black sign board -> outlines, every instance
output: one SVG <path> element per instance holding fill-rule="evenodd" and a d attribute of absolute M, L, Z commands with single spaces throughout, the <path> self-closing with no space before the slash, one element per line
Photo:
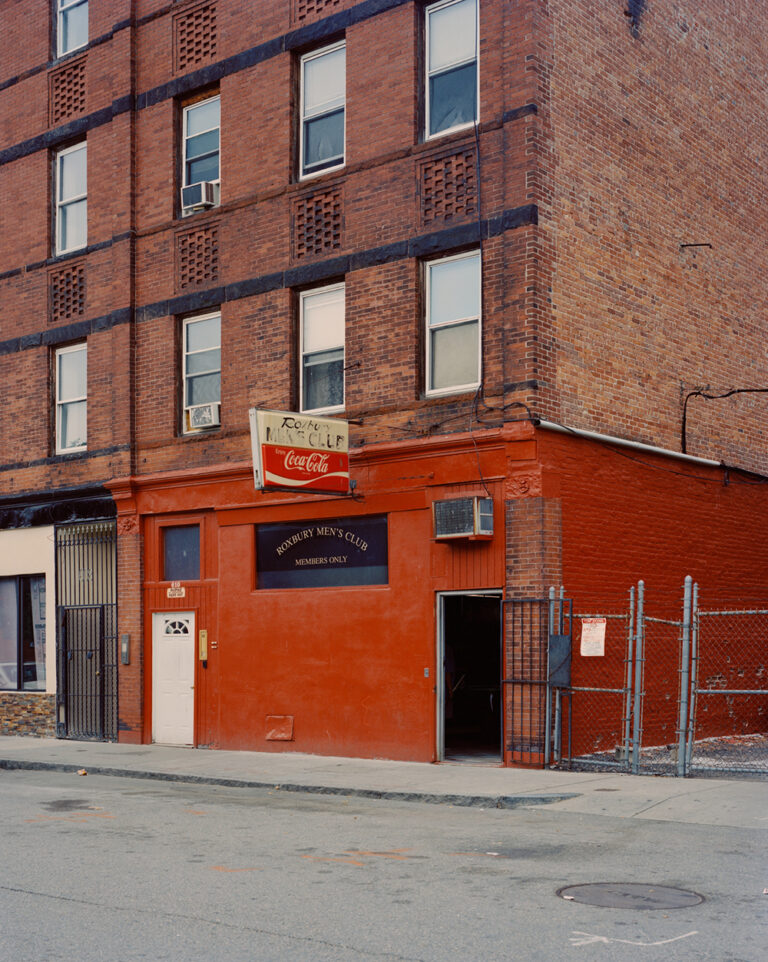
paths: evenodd
<path fill-rule="evenodd" d="M 258 588 L 297 588 L 388 584 L 388 545 L 386 516 L 324 520 L 295 523 L 265 524 L 257 528 L 257 558 Z"/>

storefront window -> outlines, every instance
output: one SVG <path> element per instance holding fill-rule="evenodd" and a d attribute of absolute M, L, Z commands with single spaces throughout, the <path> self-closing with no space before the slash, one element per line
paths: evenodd
<path fill-rule="evenodd" d="M 0 578 L 0 689 L 11 690 L 45 690 L 46 684 L 45 667 L 45 624 L 46 616 L 45 593 L 45 578 L 42 574 L 4 578 Z"/>

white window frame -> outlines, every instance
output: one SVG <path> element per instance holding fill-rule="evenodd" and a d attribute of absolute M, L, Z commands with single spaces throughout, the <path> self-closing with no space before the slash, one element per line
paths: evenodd
<path fill-rule="evenodd" d="M 309 289 L 300 293 L 299 328 L 299 339 L 300 343 L 299 360 L 299 409 L 301 413 L 312 413 L 317 414 L 344 411 L 346 403 L 346 385 L 345 381 L 346 361 L 346 312 L 345 281 L 340 283 Z M 305 358 L 319 352 L 304 352 L 304 313 L 306 299 L 314 295 L 329 293 L 342 290 L 343 329 L 344 335 L 342 343 L 336 347 L 342 349 L 342 404 L 317 408 L 307 408 L 304 404 L 304 380 Z"/>
<path fill-rule="evenodd" d="M 299 163 L 300 179 L 305 180 L 344 168 L 346 161 L 346 60 L 345 58 L 345 90 L 343 110 L 343 141 L 342 156 L 339 163 L 316 170 L 304 171 L 305 127 L 307 120 L 315 119 L 338 110 L 338 105 L 327 110 L 314 113 L 309 117 L 305 116 L 305 64 L 313 60 L 332 53 L 338 50 L 346 48 L 346 39 L 333 44 L 303 55 L 300 61 L 300 119 L 299 142 Z"/>
<path fill-rule="evenodd" d="M 56 153 L 55 163 L 56 167 L 55 174 L 55 200 L 56 204 L 55 231 L 55 246 L 57 255 L 76 250 L 81 250 L 87 246 L 88 219 L 87 204 L 87 142 L 83 141 L 70 147 L 61 150 Z M 65 156 L 81 150 L 85 151 L 86 177 L 86 188 L 84 193 L 61 199 L 61 171 L 62 161 Z M 63 224 L 62 211 L 67 207 L 84 199 L 86 203 L 85 228 L 85 243 L 69 247 L 62 246 L 61 232 Z"/>
<path fill-rule="evenodd" d="M 88 7 L 88 0 L 57 0 L 57 56 L 60 57 L 75 50 L 80 49 L 88 44 L 89 40 L 89 31 L 86 31 L 86 38 L 84 42 L 75 46 L 64 49 L 63 44 L 64 32 L 63 21 L 67 12 L 79 6 L 83 6 Z"/>
<path fill-rule="evenodd" d="M 182 368 L 182 430 L 184 434 L 195 434 L 220 427 L 220 424 L 202 428 L 189 427 L 187 421 L 187 411 L 192 405 L 187 405 L 187 382 L 189 374 L 187 367 L 187 356 L 216 348 L 210 347 L 203 348 L 198 351 L 187 351 L 187 334 L 190 324 L 206 320 L 218 318 L 220 327 L 218 348 L 220 353 L 219 368 L 194 372 L 194 376 L 218 373 L 221 379 L 221 311 L 215 311 L 204 314 L 187 317 L 183 319 Z M 201 403 L 221 404 L 221 383 L 220 381 L 219 398 L 215 401 Z"/>
<path fill-rule="evenodd" d="M 479 0 L 475 0 L 475 55 L 473 59 L 476 64 L 476 83 L 475 116 L 473 120 L 430 134 L 431 105 L 430 100 L 430 79 L 433 74 L 442 73 L 461 65 L 471 63 L 472 59 L 468 59 L 454 63 L 437 71 L 430 70 L 430 27 L 431 13 L 454 5 L 461 0 L 440 0 L 425 8 L 425 140 L 430 140 L 442 137 L 457 131 L 475 126 L 479 123 L 480 105 L 479 40 Z"/>
<path fill-rule="evenodd" d="M 462 253 L 425 262 L 424 280 L 425 284 L 425 339 L 426 343 L 425 356 L 426 361 L 425 376 L 425 396 L 432 397 L 463 393 L 475 389 L 481 384 L 483 359 L 482 354 L 482 286 L 483 282 L 482 271 L 482 256 L 480 248 Z M 430 324 L 431 308 L 431 272 L 435 266 L 472 258 L 477 260 L 479 305 L 477 317 L 473 316 L 453 318 L 449 321 L 434 325 Z M 470 322 L 477 320 L 477 378 L 473 381 L 441 388 L 431 388 L 432 368 L 432 341 L 431 332 Z"/>
<path fill-rule="evenodd" d="M 219 122 L 216 128 L 210 127 L 199 133 L 206 133 L 214 129 L 218 130 L 218 163 L 219 177 L 211 182 L 214 186 L 215 207 L 220 204 L 220 190 L 222 165 L 221 146 L 221 100 L 220 93 L 216 95 L 197 101 L 184 107 L 182 119 L 182 187 L 187 187 L 199 181 L 187 181 L 187 145 L 189 139 L 187 133 L 187 119 L 189 112 L 204 105 L 215 101 L 219 102 Z M 182 209 L 182 215 L 186 216 L 193 211 Z"/>
<path fill-rule="evenodd" d="M 56 454 L 66 454 L 79 452 L 87 450 L 87 342 L 83 341 L 66 347 L 55 350 L 56 413 Z M 60 378 L 59 371 L 60 367 L 59 358 L 67 353 L 84 352 L 85 356 L 86 391 L 85 395 L 62 398 L 60 392 Z M 61 421 L 64 408 L 69 404 L 86 401 L 86 442 L 77 446 L 62 447 L 61 443 L 62 439 Z"/>

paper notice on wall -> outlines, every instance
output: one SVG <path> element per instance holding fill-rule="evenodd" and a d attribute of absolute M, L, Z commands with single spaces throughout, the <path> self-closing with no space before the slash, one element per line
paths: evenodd
<path fill-rule="evenodd" d="M 580 654 L 583 656 L 604 656 L 605 652 L 605 644 L 606 622 L 606 618 L 588 618 L 581 620 L 581 637 Z"/>

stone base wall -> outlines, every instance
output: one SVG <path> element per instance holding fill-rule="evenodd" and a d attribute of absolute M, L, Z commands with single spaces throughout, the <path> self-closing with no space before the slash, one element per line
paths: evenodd
<path fill-rule="evenodd" d="M 55 695 L 49 694 L 14 692 L 0 692 L 0 735 L 29 735 L 41 737 L 55 737 Z"/>

